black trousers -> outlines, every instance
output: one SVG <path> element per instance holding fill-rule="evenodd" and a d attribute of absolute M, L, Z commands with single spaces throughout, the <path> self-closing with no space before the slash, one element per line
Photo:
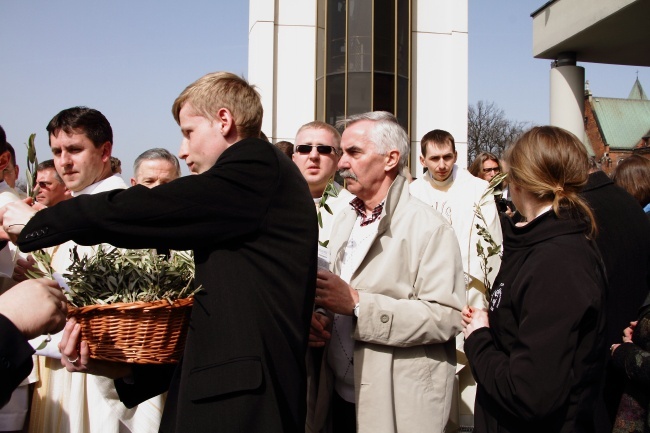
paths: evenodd
<path fill-rule="evenodd" d="M 348 402 L 339 396 L 337 392 L 334 392 L 332 404 L 332 413 L 333 431 L 337 433 L 356 433 L 356 419 L 355 404 Z"/>

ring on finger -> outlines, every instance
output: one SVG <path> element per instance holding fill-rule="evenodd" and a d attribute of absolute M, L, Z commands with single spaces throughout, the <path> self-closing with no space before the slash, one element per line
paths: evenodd
<path fill-rule="evenodd" d="M 77 357 L 73 359 L 70 359 L 70 357 L 66 357 L 69 362 L 73 364 L 77 362 L 79 359 L 79 355 L 77 355 Z"/>

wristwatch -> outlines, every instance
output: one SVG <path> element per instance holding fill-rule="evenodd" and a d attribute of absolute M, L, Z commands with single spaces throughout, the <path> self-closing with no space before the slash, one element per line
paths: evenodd
<path fill-rule="evenodd" d="M 359 316 L 359 303 L 355 303 L 357 304 L 354 307 L 353 312 L 354 316 L 358 318 Z"/>

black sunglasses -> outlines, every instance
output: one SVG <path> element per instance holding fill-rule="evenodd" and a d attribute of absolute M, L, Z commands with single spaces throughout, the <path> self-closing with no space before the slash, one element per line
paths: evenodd
<path fill-rule="evenodd" d="M 304 144 L 300 145 L 295 145 L 295 152 L 302 154 L 307 154 L 311 153 L 313 147 L 315 147 L 318 153 L 324 155 L 333 153 L 338 154 L 337 149 L 332 146 L 328 145 L 311 145 Z"/>

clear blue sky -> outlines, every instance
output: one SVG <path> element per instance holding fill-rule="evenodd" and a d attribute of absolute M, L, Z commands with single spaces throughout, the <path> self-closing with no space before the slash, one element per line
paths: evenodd
<path fill-rule="evenodd" d="M 101 110 L 112 124 L 114 132 L 114 155 L 122 160 L 125 180 L 132 175 L 132 162 L 139 153 L 151 147 L 164 147 L 176 154 L 182 137 L 170 113 L 172 102 L 184 87 L 207 72 L 225 70 L 240 74 L 247 74 L 248 16 L 248 1 L 202 0 L 173 1 L 169 0 L 114 0 L 107 2 L 72 0 L 0 0 L 0 122 L 18 153 L 18 165 L 25 167 L 24 145 L 30 133 L 35 132 L 39 160 L 50 159 L 45 127 L 52 116 L 62 109 L 77 105 L 85 105 Z M 481 100 L 494 101 L 512 119 L 543 124 L 548 122 L 548 85 L 550 61 L 532 58 L 532 20 L 529 14 L 542 5 L 546 0 L 469 0 L 469 104 Z M 650 91 L 650 68 L 583 64 L 593 93 L 598 96 L 627 97 L 638 72 L 641 83 Z"/>

